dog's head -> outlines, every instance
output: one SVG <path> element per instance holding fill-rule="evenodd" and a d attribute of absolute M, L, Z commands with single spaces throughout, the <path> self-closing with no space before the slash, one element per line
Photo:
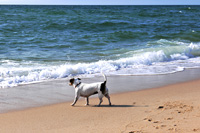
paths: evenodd
<path fill-rule="evenodd" d="M 81 79 L 79 78 L 73 78 L 69 80 L 69 86 L 71 86 L 79 84 Z"/>

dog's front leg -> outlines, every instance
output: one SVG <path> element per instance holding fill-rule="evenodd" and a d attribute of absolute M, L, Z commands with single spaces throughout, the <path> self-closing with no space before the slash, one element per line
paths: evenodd
<path fill-rule="evenodd" d="M 73 106 L 74 106 L 78 100 L 79 98 L 80 97 L 75 97 L 74 102 L 70 105 Z"/>
<path fill-rule="evenodd" d="M 75 97 L 74 102 L 70 105 L 73 106 L 74 106 L 78 100 L 80 96 L 81 95 L 77 92 L 75 95 Z"/>
<path fill-rule="evenodd" d="M 80 94 L 79 90 L 75 90 L 75 95 L 74 102 L 70 105 L 73 106 L 74 106 L 78 100 L 80 96 Z"/>

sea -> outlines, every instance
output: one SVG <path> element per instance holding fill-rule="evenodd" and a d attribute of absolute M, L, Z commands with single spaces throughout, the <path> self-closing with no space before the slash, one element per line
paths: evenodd
<path fill-rule="evenodd" d="M 27 5 L 0 5 L 0 88 L 7 88 L 17 86 L 23 84 L 28 84 L 50 80 L 67 78 L 77 76 L 88 77 L 97 75 L 103 72 L 107 75 L 154 75 L 169 74 L 183 71 L 189 68 L 200 68 L 200 6 L 189 6 L 185 5 L 179 6 L 85 6 L 79 6 L 65 5 L 61 6 Z"/>

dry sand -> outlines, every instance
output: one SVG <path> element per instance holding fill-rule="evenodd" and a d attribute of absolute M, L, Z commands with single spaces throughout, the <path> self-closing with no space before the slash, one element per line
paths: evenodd
<path fill-rule="evenodd" d="M 115 133 L 125 132 L 136 133 L 140 133 L 144 132 L 155 133 L 180 132 L 181 133 L 196 132 L 200 132 L 200 80 L 194 80 L 196 81 L 191 81 L 167 86 L 159 88 L 125 93 L 111 95 L 113 106 L 109 107 L 107 99 L 104 98 L 104 101 L 102 107 L 95 106 L 99 101 L 95 98 L 90 99 L 90 106 L 84 106 L 85 102 L 83 99 L 78 101 L 75 107 L 70 106 L 69 102 L 34 108 L 21 111 L 18 111 L 0 114 L 0 133 L 8 133 L 12 132 L 16 133 L 39 132 L 56 132 L 61 133 L 84 132 Z"/>

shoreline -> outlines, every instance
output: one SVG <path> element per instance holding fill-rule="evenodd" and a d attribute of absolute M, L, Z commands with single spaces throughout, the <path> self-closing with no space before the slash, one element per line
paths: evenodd
<path fill-rule="evenodd" d="M 24 110 L 11 112 L 0 114 L 0 131 L 4 133 L 15 132 L 51 132 L 76 132 L 87 132 L 102 132 L 109 133 L 107 132 L 126 133 L 135 132 L 139 133 L 146 132 L 179 132 L 183 133 L 192 132 L 200 132 L 199 124 L 200 120 L 200 116 L 199 112 L 200 106 L 200 89 L 200 79 L 194 80 L 161 87 L 131 92 L 127 92 L 115 94 L 111 94 L 111 101 L 113 106 L 108 106 L 108 102 L 105 97 L 101 107 L 97 107 L 98 98 L 90 98 L 90 106 L 84 106 L 85 101 L 80 99 L 74 107 L 70 106 L 70 102 L 61 103 L 39 107 L 31 108 Z"/>
<path fill-rule="evenodd" d="M 0 104 L 0 113 L 13 112 L 11 111 L 24 110 L 30 108 L 43 106 L 66 102 L 73 101 L 74 97 L 74 88 L 68 85 L 68 79 L 57 79 L 55 80 L 47 81 L 38 83 L 22 85 L 16 87 L 3 89 L 0 90 L 1 95 Z M 163 75 L 159 75 L 137 76 L 108 76 L 108 81 L 107 85 L 111 94 L 117 94 L 129 92 L 133 92 L 143 90 L 165 86 L 178 83 L 199 79 L 200 79 L 200 69 L 187 69 L 184 71 L 171 74 Z M 103 81 L 103 77 L 95 77 L 93 78 L 82 78 L 82 82 L 90 83 L 95 82 Z M 91 97 L 94 98 L 98 96 L 96 95 Z"/>

